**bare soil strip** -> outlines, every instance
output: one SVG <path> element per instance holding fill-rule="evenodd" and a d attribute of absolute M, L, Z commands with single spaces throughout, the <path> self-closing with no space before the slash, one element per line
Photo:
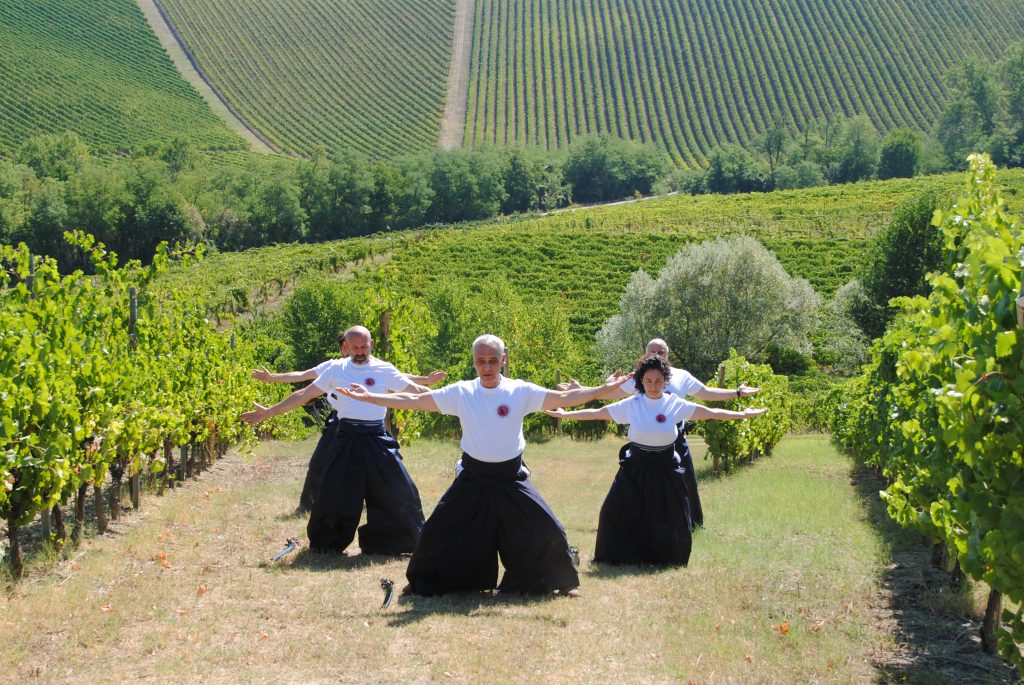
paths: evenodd
<path fill-rule="evenodd" d="M 453 149 L 460 146 L 463 138 L 465 126 L 468 94 L 468 81 L 473 13 L 473 0 L 457 0 L 454 25 L 453 47 L 448 80 L 448 87 L 445 107 L 442 120 L 439 144 L 442 149 Z"/>
<path fill-rule="evenodd" d="M 280 149 L 264 138 L 244 121 L 213 88 L 182 41 L 156 0 L 137 0 L 137 3 L 158 39 L 171 58 L 179 72 L 206 100 L 214 113 L 223 119 L 231 129 L 249 141 L 254 151 L 268 153 L 272 152 L 281 153 Z"/>

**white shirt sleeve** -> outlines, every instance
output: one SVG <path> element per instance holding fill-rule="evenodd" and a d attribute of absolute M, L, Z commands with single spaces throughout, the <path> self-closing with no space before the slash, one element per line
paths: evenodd
<path fill-rule="evenodd" d="M 541 411 L 549 390 L 533 383 L 525 382 L 517 390 L 523 402 L 524 410 L 525 414 Z"/>
<path fill-rule="evenodd" d="M 312 369 L 318 377 L 323 374 L 326 369 L 334 362 L 337 361 L 334 359 L 328 359 L 318 364 Z"/>
<path fill-rule="evenodd" d="M 689 372 L 681 369 L 673 369 L 673 375 L 672 382 L 673 390 L 683 397 L 691 396 L 702 390 L 707 386 Z"/>
<path fill-rule="evenodd" d="M 631 423 L 630 416 L 630 403 L 634 401 L 634 398 L 630 397 L 611 404 L 606 405 L 605 408 L 608 412 L 614 422 L 618 424 L 627 424 Z"/>
<path fill-rule="evenodd" d="M 410 385 L 409 379 L 392 365 L 389 364 L 380 370 L 381 381 L 384 387 L 393 392 L 400 392 Z"/>
<path fill-rule="evenodd" d="M 440 389 L 431 391 L 430 394 L 434 400 L 442 414 L 458 416 L 461 405 L 462 393 L 461 382 L 457 382 Z"/>
<path fill-rule="evenodd" d="M 680 397 L 676 401 L 672 407 L 672 423 L 679 423 L 689 420 L 693 415 L 696 409 L 700 405 L 686 400 Z"/>

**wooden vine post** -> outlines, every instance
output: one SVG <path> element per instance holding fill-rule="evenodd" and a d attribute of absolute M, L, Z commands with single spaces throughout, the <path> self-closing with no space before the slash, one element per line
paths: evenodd
<path fill-rule="evenodd" d="M 129 334 L 131 349 L 133 353 L 137 350 L 138 340 L 136 328 L 138 315 L 137 306 L 137 288 L 133 286 L 129 289 L 130 302 L 129 323 Z M 133 509 L 137 511 L 140 507 L 140 501 L 141 479 L 138 469 L 134 469 L 129 479 L 129 490 Z"/>
<path fill-rule="evenodd" d="M 562 420 L 559 418 L 555 418 L 555 430 L 558 435 L 562 434 Z M 556 370 L 556 388 L 561 384 L 561 375 L 560 370 Z"/>
<path fill-rule="evenodd" d="M 390 350 L 390 326 L 391 310 L 387 309 L 380 314 L 379 327 L 379 339 L 377 342 L 377 356 L 387 362 Z M 392 408 L 387 408 L 384 420 L 385 428 L 393 437 L 398 438 L 398 433 L 393 422 Z"/>
<path fill-rule="evenodd" d="M 724 387 L 726 366 L 725 363 L 721 363 L 718 368 L 717 387 L 721 388 Z M 720 455 L 716 453 L 713 456 L 713 472 L 716 477 L 721 474 L 721 470 Z"/>
<path fill-rule="evenodd" d="M 39 513 L 40 518 L 41 532 L 44 540 L 49 541 L 51 537 L 51 513 L 49 509 L 44 509 Z M 35 281 L 35 263 L 34 254 L 29 253 L 29 273 L 25 280 L 26 285 L 29 293 L 29 297 L 33 300 L 35 299 L 34 285 Z"/>
<path fill-rule="evenodd" d="M 981 638 L 983 647 L 985 652 L 992 654 L 998 653 L 997 639 L 996 634 L 1001 622 L 1002 606 L 1002 597 L 1001 593 L 991 588 L 989 595 L 983 621 L 981 632 Z"/>

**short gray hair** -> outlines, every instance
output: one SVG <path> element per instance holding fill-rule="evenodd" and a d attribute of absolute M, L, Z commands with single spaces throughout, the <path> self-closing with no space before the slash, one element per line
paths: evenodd
<path fill-rule="evenodd" d="M 500 357 L 505 353 L 505 342 L 500 338 L 491 334 L 483 334 L 476 338 L 472 345 L 472 351 L 474 355 L 478 347 L 485 345 L 497 349 Z"/>

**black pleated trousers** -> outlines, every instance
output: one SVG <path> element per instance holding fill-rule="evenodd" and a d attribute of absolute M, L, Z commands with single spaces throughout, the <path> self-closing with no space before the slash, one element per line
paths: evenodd
<path fill-rule="evenodd" d="M 680 459 L 680 463 L 685 471 L 685 479 L 688 491 L 691 522 L 694 527 L 703 527 L 704 523 L 702 507 L 697 484 L 693 459 L 686 438 L 686 426 L 685 422 L 678 425 L 679 431 L 675 444 L 675 449 Z"/>
<path fill-rule="evenodd" d="M 649 564 L 685 567 L 689 560 L 692 542 L 692 526 L 685 473 L 672 445 L 660 449 L 646 448 L 630 443 L 620 449 L 620 467 L 600 511 L 594 561 L 612 564 Z"/>
<path fill-rule="evenodd" d="M 315 497 L 327 468 L 333 459 L 332 444 L 337 436 L 337 413 L 332 411 L 326 421 L 320 438 L 310 460 L 300 496 L 299 508 L 307 512 L 312 510 Z"/>
<path fill-rule="evenodd" d="M 363 553 L 380 554 L 397 554 L 413 552 L 424 520 L 419 493 L 403 464 L 397 441 L 385 431 L 383 422 L 362 422 L 340 419 L 337 423 L 336 434 L 330 445 L 330 456 L 316 494 L 307 527 L 311 551 L 341 552 L 352 542 L 358 529 L 359 545 Z M 366 505 L 367 523 L 359 528 L 364 500 Z"/>
<path fill-rule="evenodd" d="M 407 570 L 408 592 L 425 596 L 464 591 L 484 591 L 496 588 L 499 558 L 506 569 L 498 591 L 513 593 L 546 594 L 557 590 L 566 591 L 579 587 L 579 577 L 575 568 L 564 528 L 530 481 L 520 457 L 498 463 L 482 462 L 463 453 L 461 471 L 425 523 Z"/>

